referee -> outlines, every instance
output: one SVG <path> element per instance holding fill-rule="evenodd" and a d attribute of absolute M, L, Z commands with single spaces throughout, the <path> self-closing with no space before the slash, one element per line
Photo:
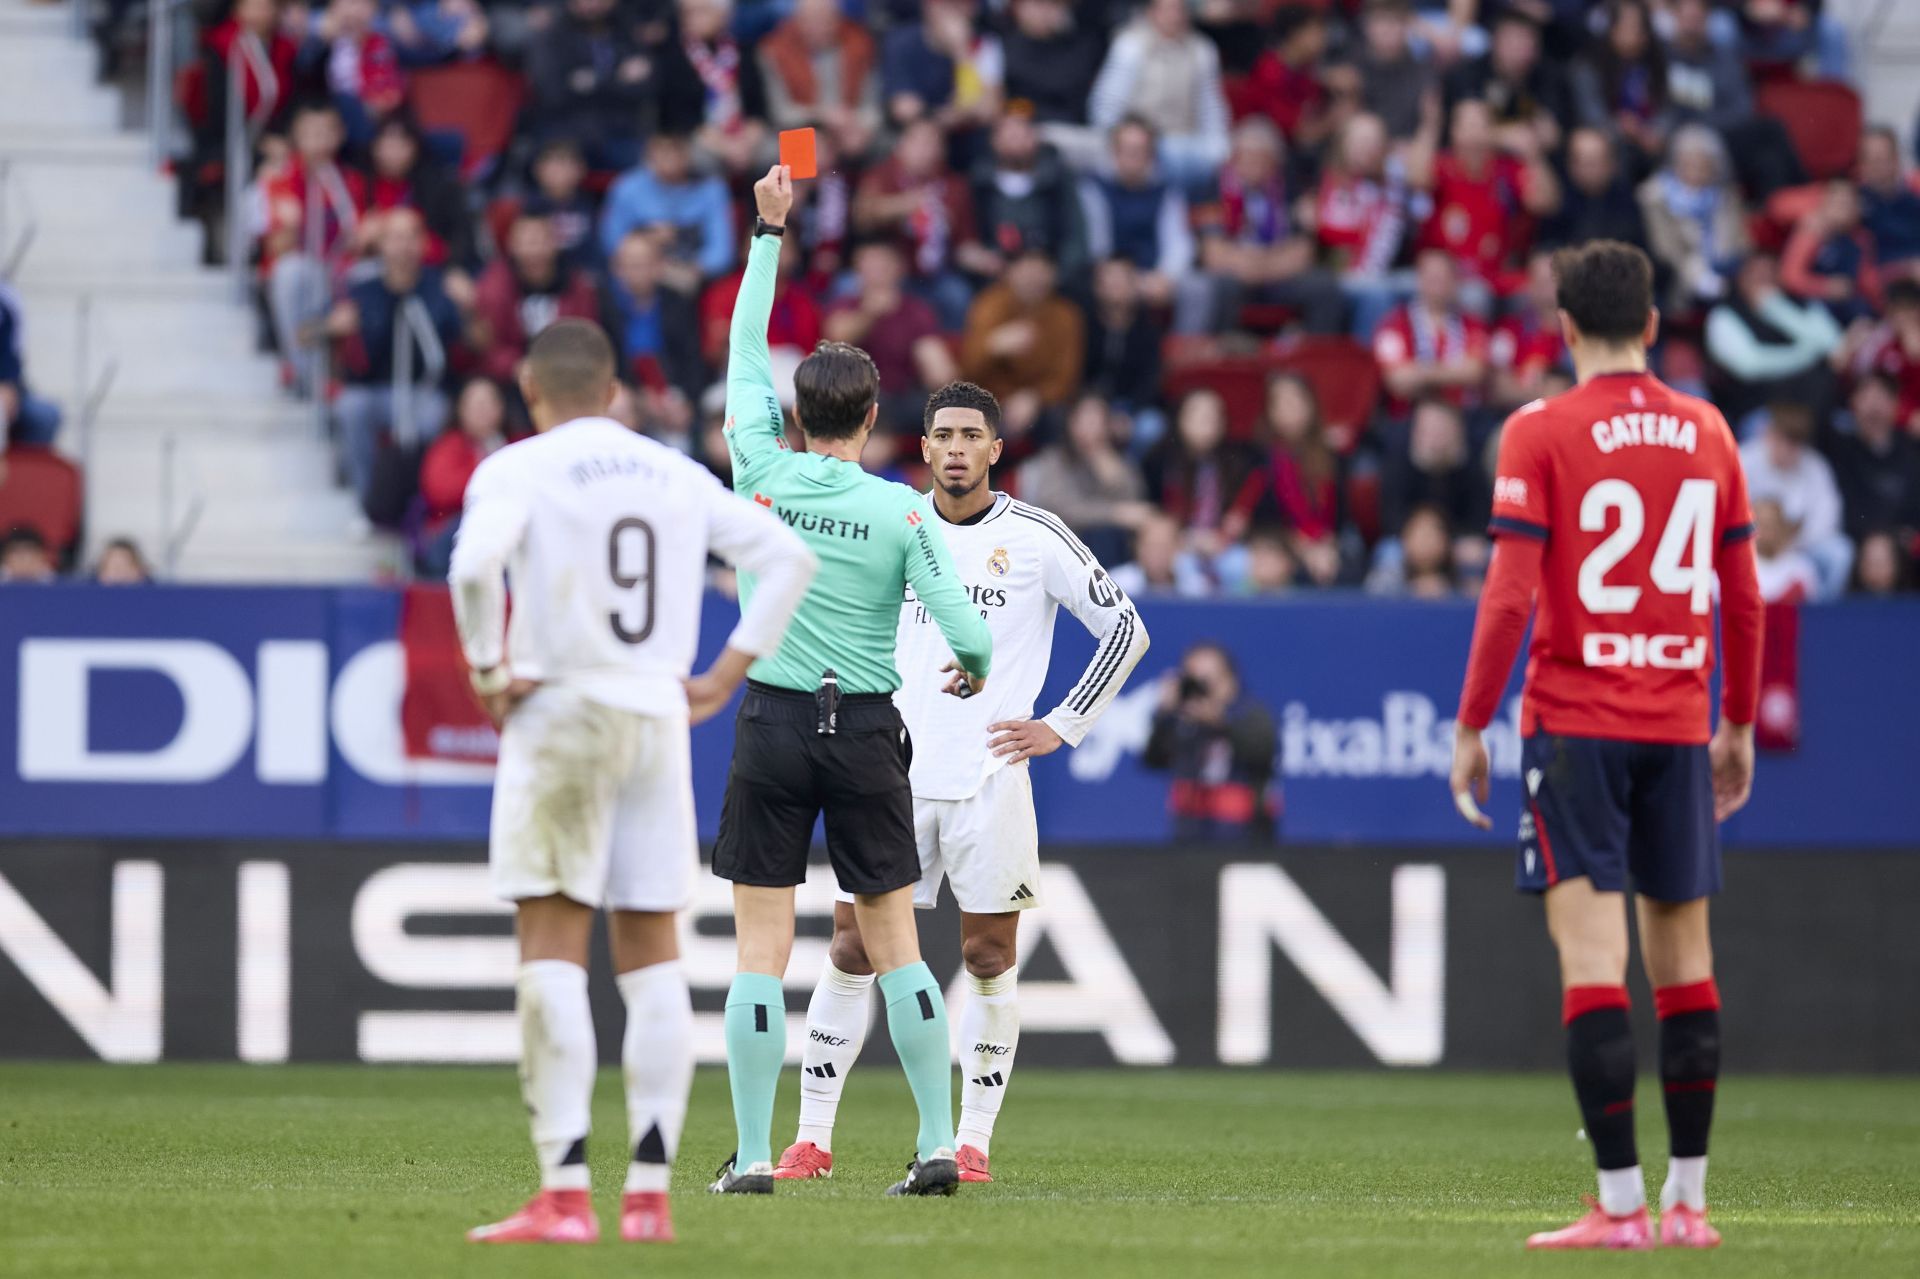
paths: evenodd
<path fill-rule="evenodd" d="M 877 419 L 878 374 L 868 354 L 844 343 L 822 343 L 795 372 L 796 414 L 807 448 L 796 454 L 786 446 L 780 401 L 772 383 L 766 335 L 792 187 L 790 169 L 776 164 L 753 188 L 759 214 L 732 319 L 727 392 L 727 432 L 736 490 L 770 509 L 801 535 L 821 565 L 778 650 L 751 666 L 714 856 L 715 873 L 733 882 L 739 966 L 723 1018 L 738 1146 L 711 1188 L 716 1193 L 772 1193 L 772 1106 L 786 1049 L 783 980 L 794 937 L 794 887 L 803 882 L 815 819 L 824 813 L 829 858 L 841 888 L 850 894 L 886 1006 L 891 1035 L 920 1112 L 916 1158 L 889 1194 L 951 1194 L 956 1186 L 948 1025 L 940 987 L 920 957 L 910 888 L 919 878 L 908 769 L 912 745 L 890 695 L 901 683 L 893 660 L 904 587 L 929 610 L 955 656 L 949 691 L 965 696 L 982 688 L 992 652 L 988 628 L 961 585 L 947 548 L 914 490 L 864 473 L 858 460 Z M 749 600 L 755 584 L 741 575 L 742 604 Z"/>

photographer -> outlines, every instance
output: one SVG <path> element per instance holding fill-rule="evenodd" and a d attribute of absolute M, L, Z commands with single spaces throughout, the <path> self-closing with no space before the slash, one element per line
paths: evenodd
<path fill-rule="evenodd" d="M 1173 779 L 1168 798 L 1176 840 L 1271 840 L 1277 834 L 1278 796 L 1275 786 L 1277 728 L 1271 712 L 1243 691 L 1233 657 L 1215 643 L 1200 643 L 1185 652 L 1178 670 L 1163 677 L 1160 703 L 1143 757 L 1147 767 L 1171 771 Z"/>

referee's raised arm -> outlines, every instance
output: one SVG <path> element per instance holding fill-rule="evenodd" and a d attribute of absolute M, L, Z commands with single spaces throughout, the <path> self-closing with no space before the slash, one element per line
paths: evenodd
<path fill-rule="evenodd" d="M 786 219 L 792 203 L 792 183 L 788 167 L 776 164 L 754 186 L 757 218 L 731 320 L 727 374 L 727 418 L 725 428 L 732 464 L 734 488 L 743 490 L 751 481 L 752 473 L 785 447 L 783 418 L 779 398 L 772 381 L 767 334 Z"/>

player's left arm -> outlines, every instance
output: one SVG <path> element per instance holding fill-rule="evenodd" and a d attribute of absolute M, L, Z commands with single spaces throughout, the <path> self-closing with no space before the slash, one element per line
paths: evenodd
<path fill-rule="evenodd" d="M 1044 539 L 1049 553 L 1043 558 L 1043 584 L 1048 596 L 1069 610 L 1098 641 L 1090 663 L 1060 704 L 1039 720 L 1005 721 L 990 726 L 990 750 L 1015 762 L 1056 751 L 1061 745 L 1078 746 L 1117 695 L 1150 646 L 1149 634 L 1135 606 L 1079 539 L 1068 534 Z"/>
<path fill-rule="evenodd" d="M 1759 697 L 1765 605 L 1758 582 L 1751 511 L 1744 473 L 1736 457 L 1730 457 L 1730 479 L 1726 484 L 1715 563 L 1720 585 L 1722 665 L 1722 702 L 1720 724 L 1710 744 L 1717 821 L 1723 821 L 1746 803 L 1751 791 L 1754 763 L 1754 729 Z"/>
<path fill-rule="evenodd" d="M 529 507 L 503 467 L 491 464 L 498 456 L 477 468 L 469 484 L 450 562 L 449 582 L 458 633 L 474 688 L 497 728 L 514 706 L 533 686 L 528 682 L 514 680 L 506 662 L 505 643 L 508 597 L 505 574 L 509 559 L 524 537 L 529 518 Z"/>

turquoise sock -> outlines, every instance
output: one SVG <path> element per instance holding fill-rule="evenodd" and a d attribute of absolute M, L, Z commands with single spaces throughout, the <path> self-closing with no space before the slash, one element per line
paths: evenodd
<path fill-rule="evenodd" d="M 880 975 L 878 982 L 886 1005 L 890 1035 L 919 1110 L 918 1158 L 929 1158 L 937 1148 L 954 1148 L 951 1053 L 947 1017 L 941 989 L 923 961 Z"/>
<path fill-rule="evenodd" d="M 725 1006 L 724 1025 L 730 1086 L 737 1131 L 736 1167 L 741 1171 L 758 1162 L 771 1162 L 771 1126 L 778 1079 L 785 1052 L 785 1004 L 782 980 L 767 974 L 738 972 L 729 990 Z"/>

